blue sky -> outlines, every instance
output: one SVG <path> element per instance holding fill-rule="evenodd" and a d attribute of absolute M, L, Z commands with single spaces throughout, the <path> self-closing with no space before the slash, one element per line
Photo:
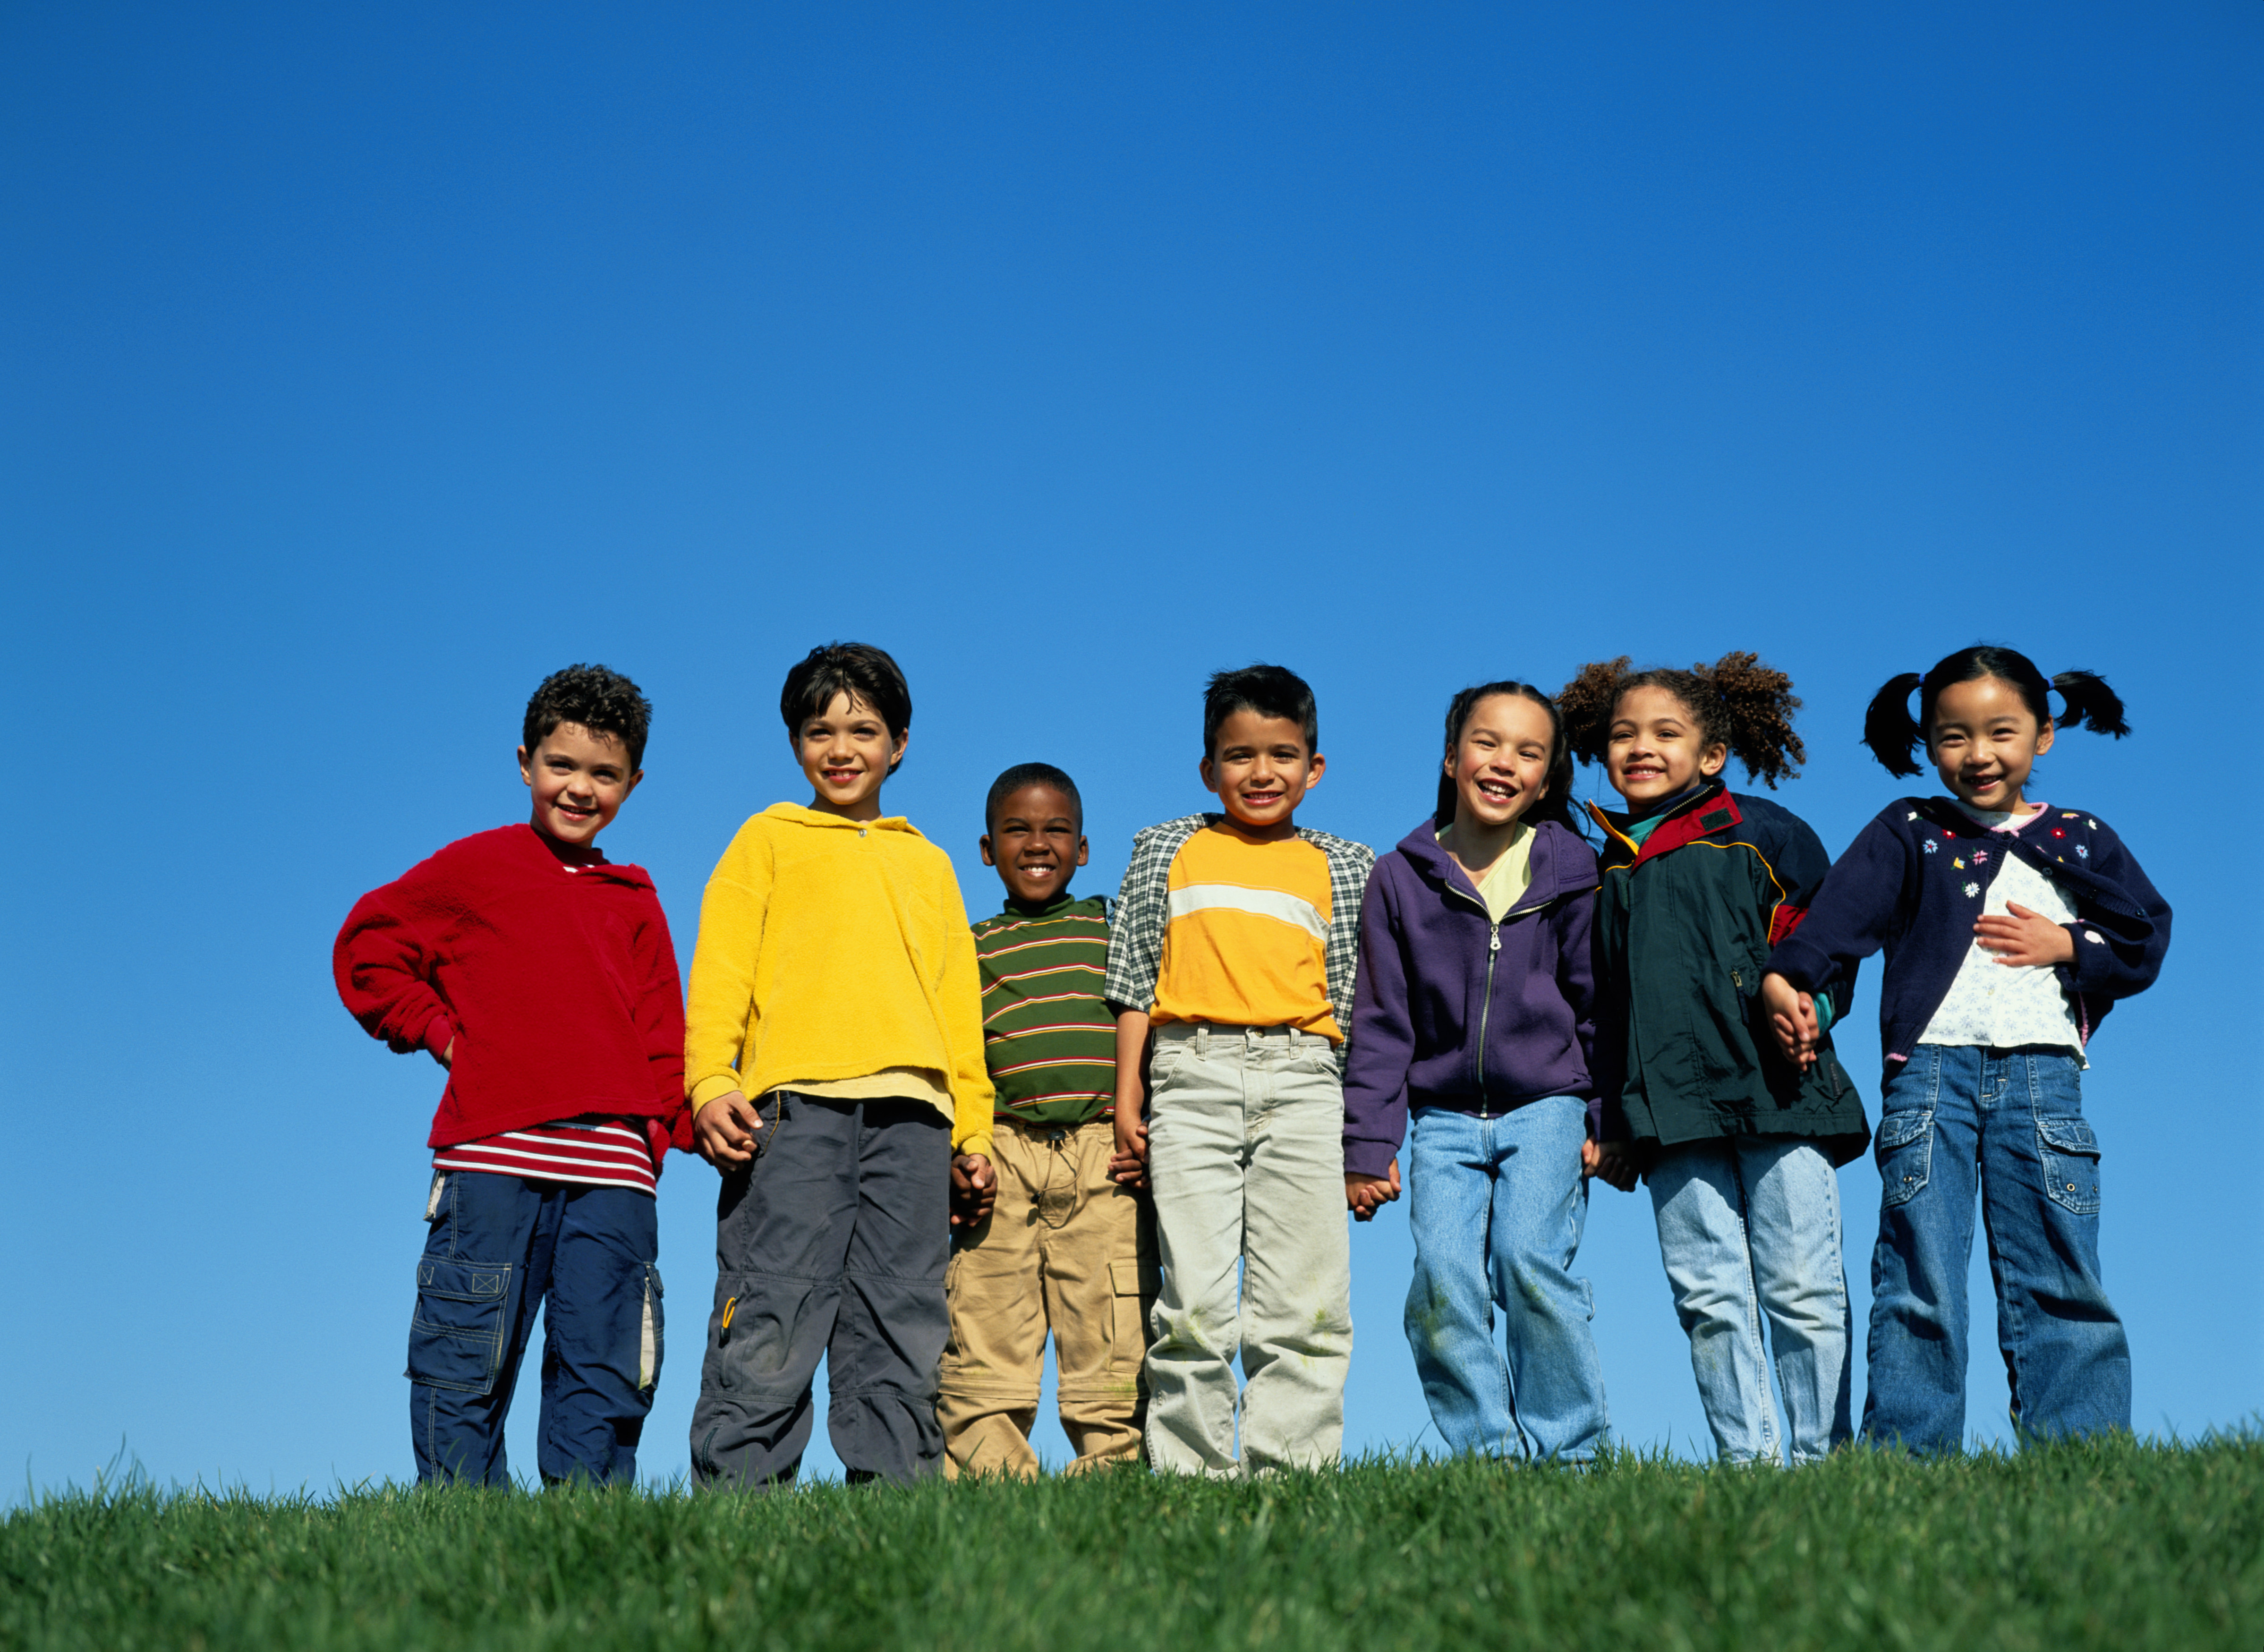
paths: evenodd
<path fill-rule="evenodd" d="M 524 815 L 512 753 L 524 698 L 549 669 L 595 658 L 635 675 L 658 708 L 645 783 L 605 842 L 654 873 L 688 959 L 703 879 L 741 818 L 797 787 L 773 706 L 786 664 L 816 641 L 855 636 L 894 650 L 917 696 L 911 757 L 887 799 L 954 853 L 973 910 L 998 895 L 972 851 L 989 779 L 1016 760 L 1061 763 L 1088 797 L 1092 889 L 1113 888 L 1134 829 L 1196 804 L 1200 680 L 1217 666 L 1279 659 L 1316 683 L 1330 768 L 1308 819 L 1386 847 L 1427 810 L 1442 706 L 1467 681 L 1759 649 L 1797 680 L 1810 764 L 1781 795 L 1837 850 L 1898 790 L 1854 744 L 1876 685 L 1982 635 L 2108 675 L 2130 701 L 2133 737 L 2064 741 L 2040 786 L 2111 821 L 2179 910 L 2167 971 L 2098 1040 L 2086 1103 L 2106 1143 L 2105 1265 L 2133 1337 L 2139 1426 L 2191 1433 L 2264 1410 L 2264 1235 L 2255 1200 L 2259 876 L 2239 837 L 2260 800 L 2238 709 L 2255 690 L 2264 495 L 2264 14 L 2249 4 L 2031 6 L 1200 7 L 12 7 L 0 20 L 0 521 L 23 777 L 0 831 L 18 873 L 0 956 L 0 1095 L 8 1125 L 0 1455 L 31 1486 L 85 1482 L 122 1448 L 160 1478 L 316 1489 L 409 1474 L 402 1366 L 438 1069 L 364 1039 L 334 999 L 327 952 L 352 898 L 454 837 Z M 1620 1435 L 1688 1452 L 1705 1436 L 1644 1199 L 1601 1192 L 1584 1256 Z M 1352 1445 L 1433 1443 L 1397 1321 L 1411 1259 L 1402 1207 L 1356 1235 Z M 643 1466 L 679 1473 L 712 1275 L 712 1171 L 672 1159 L 661 1193 L 672 1344 Z M 1868 1161 L 1842 1173 L 1850 1273 L 1862 1312 L 1878 1186 Z M 2005 1431 L 1983 1284 L 1970 1426 Z M 1842 1041 L 1876 1112 L 1875 975 Z"/>

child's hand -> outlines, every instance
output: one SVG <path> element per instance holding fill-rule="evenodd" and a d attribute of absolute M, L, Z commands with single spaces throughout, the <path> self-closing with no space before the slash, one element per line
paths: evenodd
<path fill-rule="evenodd" d="M 457 1041 L 456 1038 L 452 1036 L 446 1047 L 434 1055 L 436 1060 L 445 1069 L 452 1069 L 454 1051 Z"/>
<path fill-rule="evenodd" d="M 1622 1143 L 1587 1141 L 1582 1146 L 1582 1176 L 1599 1178 L 1622 1192 L 1633 1192 L 1636 1180 L 1636 1172 Z"/>
<path fill-rule="evenodd" d="M 752 1161 L 758 1132 L 763 1127 L 758 1112 L 741 1092 L 735 1090 L 704 1105 L 694 1117 L 694 1132 L 696 1149 L 720 1170 L 738 1168 Z"/>
<path fill-rule="evenodd" d="M 951 1226 L 971 1228 L 988 1220 L 996 1203 L 997 1174 L 988 1157 L 979 1155 L 958 1155 L 951 1164 L 952 1197 Z"/>
<path fill-rule="evenodd" d="M 1115 1150 L 1109 1162 L 1108 1173 L 1119 1184 L 1139 1189 L 1147 1189 L 1148 1127 L 1145 1120 L 1128 1113 L 1121 1105 L 1114 1115 Z"/>
<path fill-rule="evenodd" d="M 1395 1158 L 1390 1165 L 1386 1175 L 1379 1177 L 1347 1172 L 1344 1177 L 1347 1206 L 1356 1221 L 1370 1221 L 1382 1204 L 1397 1200 L 1402 1193 L 1399 1168 Z"/>
<path fill-rule="evenodd" d="M 1788 1061 L 1804 1071 L 1815 1063 L 1820 1034 L 1812 995 L 1798 990 L 1784 975 L 1770 971 L 1763 975 L 1760 994 L 1780 1051 Z"/>
<path fill-rule="evenodd" d="M 2068 931 L 2043 916 L 2018 904 L 2008 902 L 2007 915 L 1985 917 L 1977 921 L 1974 926 L 1977 944 L 1995 955 L 1996 963 L 2016 967 L 2057 965 L 2072 961 L 2074 953 L 2073 940 Z"/>

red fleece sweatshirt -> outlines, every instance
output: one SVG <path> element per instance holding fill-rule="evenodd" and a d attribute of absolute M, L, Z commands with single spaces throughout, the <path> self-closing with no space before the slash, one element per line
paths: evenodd
<path fill-rule="evenodd" d="M 532 826 L 520 823 L 460 839 L 357 902 L 334 945 L 333 971 L 343 1002 L 366 1031 L 400 1052 L 457 1045 L 428 1144 L 441 1148 L 518 1128 L 591 1114 L 643 1119 L 657 1163 L 670 1144 L 689 1151 L 693 1140 L 683 1088 L 684 1002 L 668 924 L 650 880 L 640 867 L 595 861 L 570 873 Z"/>

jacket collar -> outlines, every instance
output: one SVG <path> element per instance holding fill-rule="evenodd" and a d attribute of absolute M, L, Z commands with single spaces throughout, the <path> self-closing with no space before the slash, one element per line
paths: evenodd
<path fill-rule="evenodd" d="M 521 822 L 515 830 L 521 852 L 529 861 L 550 869 L 571 866 L 577 877 L 594 878 L 635 888 L 653 889 L 649 875 L 638 865 L 610 862 L 593 844 L 591 859 L 569 862 L 555 853 L 540 831 L 530 823 Z"/>
<path fill-rule="evenodd" d="M 790 801 L 780 801 L 762 811 L 765 815 L 797 824 L 831 830 L 857 830 L 865 829 L 905 832 L 916 837 L 922 835 L 903 816 L 884 816 L 861 822 Z"/>
<path fill-rule="evenodd" d="M 1646 863 L 1689 843 L 1732 830 L 1745 817 L 1724 782 L 1716 779 L 1668 809 L 1639 846 L 1625 830 L 1634 817 L 1625 813 L 1605 810 L 1592 801 L 1587 806 L 1592 815 L 1622 851 L 1633 851 L 1626 863 L 1632 867 Z"/>
<path fill-rule="evenodd" d="M 1593 880 L 1580 881 L 1571 866 L 1560 863 L 1557 839 L 1565 830 L 1551 820 L 1534 824 L 1530 845 L 1531 881 L 1525 894 L 1512 909 L 1512 914 L 1533 909 L 1561 896 L 1594 887 Z M 1471 879 L 1437 841 L 1437 822 L 1434 816 L 1418 823 L 1397 846 L 1399 851 L 1426 880 L 1455 890 L 1475 901 L 1480 899 Z"/>

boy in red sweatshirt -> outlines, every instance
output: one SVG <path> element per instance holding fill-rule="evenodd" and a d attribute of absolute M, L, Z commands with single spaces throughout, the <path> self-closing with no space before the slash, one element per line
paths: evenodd
<path fill-rule="evenodd" d="M 682 1086 L 684 1025 L 680 982 L 665 916 L 643 870 L 607 861 L 593 843 L 639 782 L 650 708 L 633 682 L 602 667 L 574 665 L 545 679 L 528 705 L 518 762 L 533 797 L 532 821 L 461 838 L 356 903 L 334 946 L 339 995 L 365 1030 L 401 1054 L 424 1049 L 450 1074 L 428 1140 L 436 1153 L 407 1359 L 417 1478 L 508 1485 L 503 1428 L 534 1314 L 548 1299 L 538 1465 L 545 1481 L 634 1482 L 637 1445 L 659 1372 L 663 1334 L 655 1192 L 664 1152 L 691 1142 Z"/>

